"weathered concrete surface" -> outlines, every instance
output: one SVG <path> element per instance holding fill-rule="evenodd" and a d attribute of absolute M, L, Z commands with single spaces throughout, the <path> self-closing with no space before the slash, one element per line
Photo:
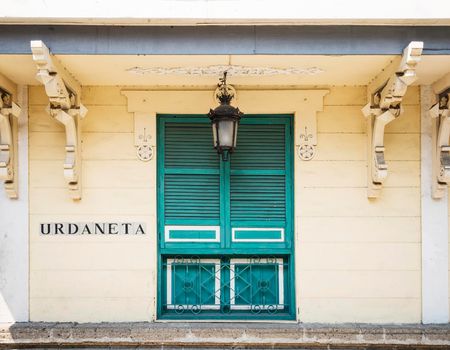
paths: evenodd
<path fill-rule="evenodd" d="M 28 323 L 0 324 L 0 348 L 51 348 L 88 347 L 95 348 L 104 347 L 161 348 L 168 349 L 172 348 L 247 349 L 292 348 L 301 349 L 450 349 L 450 325 L 370 325 L 353 324 L 339 325 L 275 323 L 214 323 L 111 323 L 89 324 L 63 323 Z"/>

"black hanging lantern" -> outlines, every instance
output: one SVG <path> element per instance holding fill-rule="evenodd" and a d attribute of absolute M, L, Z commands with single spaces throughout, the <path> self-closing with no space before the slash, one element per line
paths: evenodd
<path fill-rule="evenodd" d="M 218 85 L 218 90 L 216 94 L 217 99 L 220 101 L 220 105 L 213 110 L 210 110 L 208 115 L 211 120 L 212 126 L 214 146 L 218 153 L 222 155 L 222 160 L 227 161 L 229 153 L 232 153 L 236 146 L 237 140 L 237 134 L 239 122 L 243 114 L 239 109 L 230 105 L 231 100 L 234 98 L 234 90 L 226 84 L 226 80 L 227 72 L 224 72 L 224 76 L 220 79 L 220 83 Z"/>

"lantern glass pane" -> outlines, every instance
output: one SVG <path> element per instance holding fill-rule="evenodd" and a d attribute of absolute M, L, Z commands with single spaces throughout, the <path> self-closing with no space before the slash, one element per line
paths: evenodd
<path fill-rule="evenodd" d="M 234 137 L 234 121 L 232 120 L 222 120 L 217 123 L 218 125 L 218 135 L 219 143 L 221 148 L 231 148 L 233 147 Z"/>
<path fill-rule="evenodd" d="M 237 144 L 237 140 L 238 126 L 240 124 L 236 121 L 234 121 L 234 133 L 233 148 L 236 148 Z"/>
<path fill-rule="evenodd" d="M 212 123 L 212 127 L 213 139 L 213 146 L 216 147 L 217 147 L 217 125 L 216 123 Z"/>

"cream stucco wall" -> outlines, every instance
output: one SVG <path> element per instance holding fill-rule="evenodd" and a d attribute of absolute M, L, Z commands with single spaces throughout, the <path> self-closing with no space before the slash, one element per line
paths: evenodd
<path fill-rule="evenodd" d="M 144 222 L 150 230 L 155 224 L 152 214 L 155 204 L 151 193 L 155 190 L 155 180 L 151 175 L 155 162 L 142 163 L 135 158 L 132 114 L 127 112 L 126 99 L 117 88 L 85 88 L 83 92 L 83 102 L 89 110 L 83 125 L 83 200 L 74 203 L 69 197 L 62 173 L 65 139 L 62 126 L 48 116 L 44 110 L 48 100 L 41 87 L 30 87 L 30 320 L 35 321 L 149 321 L 154 312 L 154 286 L 151 282 L 154 272 L 154 261 L 156 249 L 155 234 L 148 234 L 144 236 L 85 237 L 81 236 L 71 237 L 45 236 L 39 235 L 39 224 L 43 222 L 84 222 L 127 221 Z"/>
<path fill-rule="evenodd" d="M 375 200 L 368 200 L 366 196 L 367 175 L 366 170 L 366 126 L 360 110 L 366 102 L 366 89 L 362 87 L 331 88 L 330 94 L 325 97 L 323 113 L 319 113 L 318 120 L 319 143 L 317 156 L 313 161 L 299 163 L 301 178 L 296 184 L 299 200 L 296 204 L 299 268 L 300 320 L 307 322 L 419 322 L 421 318 L 421 276 L 420 231 L 420 114 L 418 88 L 411 88 L 404 100 L 405 114 L 387 126 L 385 139 L 386 155 L 390 173 L 380 198 Z"/>
<path fill-rule="evenodd" d="M 127 101 L 119 87 L 87 87 L 83 89 L 82 101 L 89 110 L 83 126 L 83 200 L 75 203 L 69 198 L 62 174 L 65 141 L 63 129 L 44 112 L 47 100 L 42 87 L 30 87 L 30 318 L 34 321 L 135 321 L 152 320 L 155 316 L 156 235 L 155 230 L 155 161 L 143 163 L 136 159 L 133 141 L 133 114 L 127 112 Z M 420 129 L 418 89 L 414 88 L 406 96 L 404 116 L 387 126 L 386 155 L 390 168 L 390 175 L 380 199 L 369 201 L 366 196 L 366 145 L 365 122 L 359 109 L 366 103 L 366 89 L 362 87 L 332 87 L 324 100 L 324 111 L 318 114 L 318 147 L 316 159 L 309 162 L 296 161 L 296 238 L 297 284 L 299 319 L 305 322 L 420 322 L 420 190 L 419 159 Z M 148 234 L 144 236 L 76 237 L 39 236 L 38 226 L 41 222 L 82 221 L 146 221 Z M 284 101 L 273 101 L 282 107 Z"/>
<path fill-rule="evenodd" d="M 448 219 L 450 223 L 450 197 L 447 193 L 448 209 Z M 449 289 L 450 291 L 450 259 L 448 259 L 448 266 L 449 276 L 448 281 Z M 450 253 L 450 225 L 449 228 L 449 239 L 448 250 Z M 450 312 L 450 293 L 449 295 L 449 314 Z"/>

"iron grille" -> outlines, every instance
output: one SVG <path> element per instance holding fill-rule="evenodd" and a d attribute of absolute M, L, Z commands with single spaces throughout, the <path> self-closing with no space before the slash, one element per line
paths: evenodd
<path fill-rule="evenodd" d="M 291 288 L 290 284 L 289 263 L 287 257 L 236 257 L 165 257 L 163 264 L 165 293 L 163 293 L 162 314 L 183 315 L 213 315 L 241 315 L 260 316 L 291 315 L 290 295 Z"/>

